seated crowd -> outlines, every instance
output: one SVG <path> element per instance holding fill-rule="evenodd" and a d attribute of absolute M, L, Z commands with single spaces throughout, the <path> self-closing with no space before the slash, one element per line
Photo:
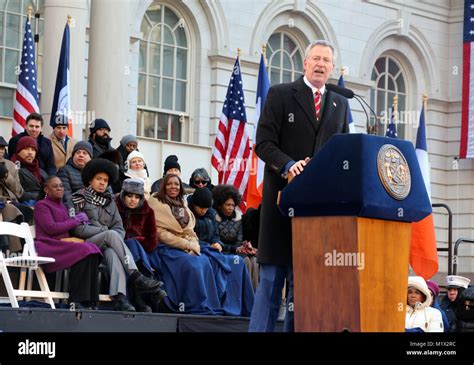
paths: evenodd
<path fill-rule="evenodd" d="M 250 316 L 254 299 L 254 292 L 258 283 L 257 242 L 245 241 L 245 235 L 258 238 L 258 217 L 254 214 L 245 218 L 238 206 L 241 200 L 240 192 L 231 186 L 213 186 L 208 172 L 202 167 L 194 171 L 187 186 L 180 178 L 181 168 L 176 155 L 170 155 L 165 161 L 163 178 L 151 183 L 144 155 L 138 151 L 138 139 L 132 135 L 123 136 L 117 149 L 112 148 L 109 123 L 102 119 L 97 119 L 91 123 L 89 141 L 77 141 L 67 136 L 68 123 L 58 118 L 49 138 L 42 135 L 43 121 L 41 115 L 32 112 L 27 118 L 25 131 L 10 139 L 9 144 L 0 136 L 0 210 L 3 220 L 17 223 L 24 222 L 35 226 L 35 245 L 39 255 L 55 258 L 55 262 L 44 266 L 47 273 L 70 269 L 68 284 L 69 302 L 76 308 L 97 309 L 99 296 L 99 264 L 105 266 L 109 295 L 116 310 L 150 312 L 166 311 L 196 314 Z M 21 243 L 0 235 L 0 250 L 21 251 Z"/>

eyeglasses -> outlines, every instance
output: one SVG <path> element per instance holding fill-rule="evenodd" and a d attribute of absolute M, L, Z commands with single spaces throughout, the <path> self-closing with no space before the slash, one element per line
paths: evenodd
<path fill-rule="evenodd" d="M 194 184 L 197 185 L 206 185 L 210 182 L 209 181 L 195 180 L 194 179 Z"/>

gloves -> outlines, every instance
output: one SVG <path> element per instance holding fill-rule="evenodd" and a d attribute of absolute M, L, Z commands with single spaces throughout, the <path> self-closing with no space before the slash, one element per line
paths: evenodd
<path fill-rule="evenodd" d="M 193 253 L 197 255 L 200 255 L 200 246 L 198 242 L 193 241 L 189 241 L 187 249 Z"/>
<path fill-rule="evenodd" d="M 73 219 L 74 219 L 81 224 L 89 224 L 89 219 L 86 213 L 82 212 L 80 212 L 76 214 Z"/>

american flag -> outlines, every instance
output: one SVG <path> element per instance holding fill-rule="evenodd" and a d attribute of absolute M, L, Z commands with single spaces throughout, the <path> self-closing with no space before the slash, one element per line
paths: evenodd
<path fill-rule="evenodd" d="M 398 138 L 397 130 L 395 122 L 395 109 L 394 105 L 392 105 L 390 119 L 386 132 L 385 137 L 396 138 Z"/>
<path fill-rule="evenodd" d="M 235 62 L 232 75 L 229 84 L 220 119 L 211 161 L 214 168 L 218 171 L 219 179 L 219 184 L 228 184 L 232 185 L 238 189 L 242 195 L 241 208 L 245 213 L 248 176 L 249 176 L 248 165 L 250 153 L 250 145 L 248 132 L 242 81 L 238 57 Z"/>
<path fill-rule="evenodd" d="M 464 13 L 463 51 L 463 73 L 462 96 L 462 117 L 461 130 L 460 153 L 460 158 L 474 158 L 474 63 L 474 49 L 473 45 L 474 39 L 474 0 L 465 0 Z"/>
<path fill-rule="evenodd" d="M 17 83 L 17 87 L 13 115 L 12 137 L 21 132 L 23 132 L 26 125 L 26 117 L 33 112 L 39 112 L 39 104 L 37 86 L 37 78 L 35 60 L 35 55 L 33 35 L 31 29 L 31 24 L 28 18 L 25 25 L 25 33 L 21 57 L 20 72 Z"/>

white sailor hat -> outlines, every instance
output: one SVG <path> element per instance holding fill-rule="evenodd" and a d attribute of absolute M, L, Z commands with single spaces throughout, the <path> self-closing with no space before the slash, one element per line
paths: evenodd
<path fill-rule="evenodd" d="M 447 281 L 447 288 L 468 288 L 469 282 L 470 284 L 470 279 L 468 278 L 456 275 L 450 275 L 446 277 Z"/>

